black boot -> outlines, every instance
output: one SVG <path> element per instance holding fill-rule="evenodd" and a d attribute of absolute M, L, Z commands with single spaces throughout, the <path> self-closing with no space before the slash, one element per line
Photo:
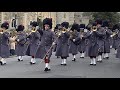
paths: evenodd
<path fill-rule="evenodd" d="M 106 59 L 109 59 L 109 57 L 106 57 Z"/>
<path fill-rule="evenodd" d="M 0 63 L 1 65 L 5 65 L 7 63 L 3 63 L 1 60 Z"/>
<path fill-rule="evenodd" d="M 20 59 L 17 60 L 20 61 Z"/>
<path fill-rule="evenodd" d="M 57 58 L 60 58 L 58 55 Z"/>
<path fill-rule="evenodd" d="M 30 62 L 31 66 L 33 64 L 35 64 L 37 63 Z"/>
<path fill-rule="evenodd" d="M 46 67 L 44 71 L 48 71 L 50 70 Z"/>
<path fill-rule="evenodd" d="M 72 61 L 76 61 L 75 57 Z"/>
<path fill-rule="evenodd" d="M 63 64 L 65 66 L 68 64 Z"/>

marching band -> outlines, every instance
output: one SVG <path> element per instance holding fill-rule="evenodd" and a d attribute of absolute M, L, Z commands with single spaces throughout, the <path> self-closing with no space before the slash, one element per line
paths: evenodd
<path fill-rule="evenodd" d="M 39 28 L 38 27 L 38 23 L 34 21 L 34 22 L 31 23 L 32 29 L 28 32 L 25 31 L 23 25 L 18 25 L 15 30 L 8 30 L 9 28 L 9 23 L 5 22 L 1 25 L 0 34 L 0 64 L 5 66 L 6 62 L 6 58 L 9 58 L 10 55 L 17 55 L 18 59 L 18 61 L 24 61 L 23 56 L 27 55 L 32 57 L 31 58 L 30 63 L 31 65 L 36 63 L 36 58 L 43 59 L 44 63 L 45 63 L 45 67 L 44 71 L 51 71 L 50 64 L 52 52 L 55 52 L 55 56 L 57 56 L 57 58 L 61 57 L 61 63 L 62 67 L 67 65 L 67 60 L 69 56 L 69 54 L 72 54 L 73 58 L 71 61 L 78 61 L 76 60 L 76 56 L 80 51 L 81 55 L 80 58 L 90 57 L 90 65 L 96 66 L 97 62 L 101 63 L 102 61 L 103 63 L 103 59 L 109 59 L 109 55 L 111 47 L 115 49 L 116 58 L 120 58 L 120 29 L 118 24 L 115 24 L 111 30 L 109 27 L 109 21 L 105 20 L 104 21 L 99 19 L 94 22 L 90 27 L 89 23 L 86 27 L 85 24 L 81 24 L 73 23 L 72 27 L 70 29 L 69 24 L 69 22 L 62 22 L 61 24 L 57 24 L 53 32 L 52 27 L 52 18 L 45 18 L 43 21 L 43 29 Z"/>

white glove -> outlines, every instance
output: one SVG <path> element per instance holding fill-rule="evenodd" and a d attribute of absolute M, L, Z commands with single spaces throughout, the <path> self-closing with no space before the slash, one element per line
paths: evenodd
<path fill-rule="evenodd" d="M 53 42 L 52 45 L 55 45 L 57 43 Z"/>
<path fill-rule="evenodd" d="M 73 39 L 73 42 L 75 42 L 75 39 Z"/>
<path fill-rule="evenodd" d="M 62 33 L 57 34 L 60 36 L 61 34 Z"/>
<path fill-rule="evenodd" d="M 91 35 L 93 31 L 91 31 L 90 33 Z"/>
<path fill-rule="evenodd" d="M 87 32 L 87 29 L 84 29 L 84 32 Z"/>
<path fill-rule="evenodd" d="M 110 35 L 110 37 L 113 37 L 113 35 Z"/>
<path fill-rule="evenodd" d="M 19 42 L 19 39 L 16 40 Z"/>
<path fill-rule="evenodd" d="M 0 32 L 0 34 L 3 34 L 3 32 Z"/>

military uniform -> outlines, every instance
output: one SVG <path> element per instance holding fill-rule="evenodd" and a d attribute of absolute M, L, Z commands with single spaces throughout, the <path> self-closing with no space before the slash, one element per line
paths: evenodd
<path fill-rule="evenodd" d="M 1 65 L 7 64 L 6 63 L 6 62 L 4 58 L 8 58 L 10 55 L 9 41 L 10 34 L 8 33 L 10 32 L 4 31 L 7 30 L 9 28 L 9 24 L 6 22 L 1 25 L 1 30 L 4 30 L 2 31 L 0 33 L 0 54 L 1 60 L 0 61 Z"/>
<path fill-rule="evenodd" d="M 17 29 L 17 36 L 16 40 L 17 42 L 16 47 L 16 51 L 15 49 L 16 54 L 18 57 L 18 61 L 23 61 L 22 55 L 23 57 L 26 53 L 26 49 L 25 45 L 26 41 L 26 36 L 27 36 L 25 32 L 22 30 L 24 30 L 24 26 L 23 25 L 19 25 Z"/>
<path fill-rule="evenodd" d="M 108 55 L 110 52 L 110 44 L 111 46 L 110 41 L 111 37 L 110 37 L 112 34 L 112 32 L 109 28 L 108 30 L 109 25 L 108 21 L 104 21 L 103 23 L 103 27 L 104 27 L 106 33 L 104 37 L 104 59 L 108 59 L 109 57 L 109 55 Z"/>
<path fill-rule="evenodd" d="M 118 41 L 117 45 L 118 43 L 117 49 L 116 58 L 120 58 L 120 30 L 117 35 L 118 36 L 117 43 Z"/>
<path fill-rule="evenodd" d="M 115 24 L 112 29 L 114 31 L 112 32 L 116 34 L 112 36 L 113 38 L 113 43 L 112 48 L 116 49 L 115 50 L 115 55 L 117 53 L 118 43 L 118 39 L 119 41 L 118 36 L 119 28 L 118 24 Z"/>
<path fill-rule="evenodd" d="M 31 26 L 32 24 L 32 28 L 31 33 L 32 34 L 28 35 L 27 40 L 29 44 L 28 49 L 26 54 L 32 57 L 31 58 L 30 64 L 35 64 L 36 62 L 35 57 L 40 44 L 40 33 L 39 33 L 37 28 L 35 28 L 39 25 L 38 24 L 37 22 L 32 22 Z"/>
<path fill-rule="evenodd" d="M 57 35 L 59 32 L 61 28 L 61 24 L 57 24 L 54 30 L 54 32 L 57 38 Z M 56 52 L 56 49 L 58 40 L 56 40 L 56 43 L 53 48 L 53 52 Z M 59 58 L 58 55 L 57 58 Z"/>
<path fill-rule="evenodd" d="M 91 30 L 88 36 L 89 41 L 88 52 L 88 56 L 90 57 L 91 61 L 90 65 L 96 65 L 96 58 L 98 55 L 98 50 L 97 37 L 97 32 L 96 34 L 97 28 L 96 23 L 93 23 L 92 29 Z M 95 28 L 94 29 L 94 27 L 95 27 Z"/>
<path fill-rule="evenodd" d="M 82 37 L 79 45 L 78 46 L 78 50 L 81 54 L 80 58 L 84 58 L 85 52 L 85 39 L 83 38 Z M 81 34 L 83 37 L 84 35 L 82 34 L 86 34 L 84 33 L 85 25 L 86 24 L 80 24 L 79 29 L 80 27 L 80 34 L 79 32 L 81 38 Z"/>
<path fill-rule="evenodd" d="M 56 38 L 54 33 L 55 32 L 51 31 L 52 27 L 52 19 L 48 18 L 45 18 L 43 21 L 43 30 L 39 30 L 41 36 L 41 40 L 40 45 L 38 49 L 35 57 L 37 58 L 44 59 L 45 63 L 45 71 L 49 71 L 50 69 L 50 64 L 49 66 L 50 60 L 50 58 L 52 54 L 52 49 L 50 49 L 52 45 Z M 47 29 L 45 29 L 46 26 L 44 25 L 48 25 L 49 28 Z M 49 52 L 49 53 L 46 52 L 50 51 Z"/>
<path fill-rule="evenodd" d="M 76 59 L 76 55 L 78 52 L 78 45 L 75 44 L 73 40 L 74 39 L 75 39 L 79 36 L 79 32 L 78 31 L 79 25 L 77 24 L 73 24 L 71 30 L 72 30 L 69 41 L 69 46 L 70 44 L 69 50 L 69 54 L 70 52 L 73 56 L 72 62 L 73 61 L 77 60 Z"/>
<path fill-rule="evenodd" d="M 69 58 L 69 38 L 70 36 L 68 32 L 67 31 L 69 24 L 68 22 L 65 22 L 61 23 L 61 24 L 63 28 L 64 29 L 60 29 L 64 31 L 60 31 L 62 32 L 61 33 L 58 38 L 58 41 L 56 50 L 56 54 L 54 55 L 59 56 L 60 56 L 62 60 L 61 66 L 62 65 L 66 65 L 66 60 L 68 56 Z M 63 30 L 65 29 L 66 31 Z"/>

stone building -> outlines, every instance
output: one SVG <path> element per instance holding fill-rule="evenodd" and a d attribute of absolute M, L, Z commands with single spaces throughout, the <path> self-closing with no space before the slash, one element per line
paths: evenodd
<path fill-rule="evenodd" d="M 37 17 L 38 18 L 42 20 L 45 18 L 52 18 L 53 24 L 53 28 L 57 25 L 55 24 L 59 24 L 65 21 L 69 22 L 70 26 L 71 25 L 75 22 L 79 24 L 83 23 L 88 24 L 89 20 L 89 17 L 84 17 L 82 16 L 82 12 L 0 12 L 0 22 L 3 23 L 4 21 L 8 21 L 10 23 L 10 27 L 11 27 L 12 19 L 15 18 L 16 18 L 17 24 L 17 25 L 22 24 L 25 26 L 25 29 L 29 29 L 28 28 L 30 24 L 30 21 L 37 21 Z"/>

